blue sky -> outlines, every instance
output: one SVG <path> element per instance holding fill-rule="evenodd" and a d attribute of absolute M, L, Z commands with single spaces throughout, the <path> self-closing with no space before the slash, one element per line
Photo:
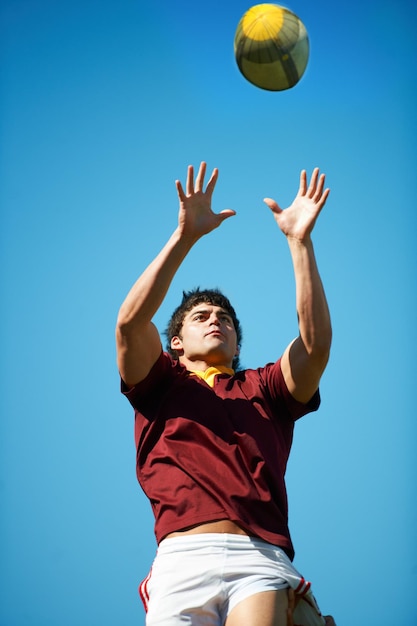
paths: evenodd
<path fill-rule="evenodd" d="M 136 481 L 132 411 L 120 394 L 115 360 L 114 329 L 117 311 L 130 286 L 174 230 L 177 216 L 176 177 L 184 180 L 187 164 L 203 161 L 220 170 L 213 209 L 234 208 L 238 215 L 196 245 L 177 275 L 155 321 L 162 330 L 184 287 L 219 286 L 231 298 L 244 328 L 243 365 L 252 368 L 276 359 L 297 332 L 292 271 L 287 245 L 262 199 L 269 195 L 285 207 L 297 192 L 299 171 L 319 166 L 326 173 L 331 195 L 314 231 L 314 245 L 333 316 L 334 338 L 332 356 L 322 382 L 322 407 L 298 423 L 287 478 L 296 566 L 312 581 L 321 608 L 336 617 L 338 626 L 415 626 L 417 615 L 415 410 L 413 404 L 416 297 L 416 71 L 416 11 L 411 1 L 334 2 L 297 0 L 287 5 L 303 19 L 310 36 L 311 52 L 307 71 L 298 85 L 287 92 L 269 93 L 253 87 L 239 73 L 233 57 L 233 36 L 239 19 L 251 5 L 240 0 L 214 0 L 209 4 L 188 1 L 90 0 L 3 0 L 1 7 L 1 167 L 0 171 L 2 312 L 1 407 L 0 439 L 1 493 L 0 625 L 5 626 L 128 626 L 145 623 L 136 587 L 149 569 L 155 550 L 152 515 Z"/>

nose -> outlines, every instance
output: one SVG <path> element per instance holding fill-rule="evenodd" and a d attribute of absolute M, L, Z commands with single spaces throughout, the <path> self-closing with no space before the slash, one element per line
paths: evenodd
<path fill-rule="evenodd" d="M 210 325 L 213 324 L 220 326 L 221 323 L 218 317 L 215 313 L 213 313 L 210 318 Z"/>

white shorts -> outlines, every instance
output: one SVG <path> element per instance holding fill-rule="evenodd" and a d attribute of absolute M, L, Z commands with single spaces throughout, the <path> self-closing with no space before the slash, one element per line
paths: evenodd
<path fill-rule="evenodd" d="M 228 615 L 239 602 L 256 593 L 293 588 L 303 601 L 298 603 L 294 613 L 294 621 L 301 626 L 322 626 L 325 622 L 314 599 L 310 586 L 293 566 L 283 550 L 259 539 L 243 535 L 210 533 L 171 538 L 161 541 L 150 573 L 139 586 L 139 592 L 145 608 L 147 626 L 220 626 L 224 624 Z"/>

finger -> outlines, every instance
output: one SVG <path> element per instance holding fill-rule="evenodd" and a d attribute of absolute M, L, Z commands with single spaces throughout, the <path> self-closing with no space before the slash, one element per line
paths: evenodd
<path fill-rule="evenodd" d="M 219 172 L 217 168 L 214 168 L 211 176 L 208 182 L 206 190 L 206 195 L 207 193 L 210 197 L 211 196 L 214 190 L 218 177 Z"/>
<path fill-rule="evenodd" d="M 298 195 L 305 195 L 307 190 L 307 177 L 306 170 L 302 170 L 300 174 L 300 183 L 299 188 Z"/>
<path fill-rule="evenodd" d="M 317 205 L 320 211 L 324 206 L 326 202 L 330 192 L 330 189 L 328 188 L 326 189 L 325 189 L 317 203 Z"/>
<path fill-rule="evenodd" d="M 279 207 L 279 205 L 273 199 L 269 198 L 264 198 L 264 203 L 275 213 L 280 213 L 284 211 Z"/>
<path fill-rule="evenodd" d="M 180 181 L 176 179 L 175 183 L 178 195 L 179 198 L 181 202 L 184 202 L 186 198 L 183 188 Z"/>
<path fill-rule="evenodd" d="M 323 192 L 325 180 L 325 175 L 321 174 L 318 180 L 318 184 L 317 185 L 316 190 L 312 199 L 315 201 L 319 200 Z"/>
<path fill-rule="evenodd" d="M 314 168 L 310 181 L 307 194 L 308 194 L 308 196 L 312 198 L 314 195 L 317 187 L 317 183 L 319 172 L 319 168 Z"/>
<path fill-rule="evenodd" d="M 199 171 L 196 179 L 195 186 L 195 190 L 196 192 L 200 192 L 203 190 L 204 180 L 206 169 L 206 163 L 202 162 L 200 165 Z"/>
<path fill-rule="evenodd" d="M 194 169 L 192 165 L 190 165 L 189 167 L 188 165 L 186 188 L 187 196 L 191 196 L 194 192 Z"/>

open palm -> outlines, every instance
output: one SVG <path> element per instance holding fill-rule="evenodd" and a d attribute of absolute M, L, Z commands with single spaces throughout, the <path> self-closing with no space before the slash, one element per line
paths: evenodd
<path fill-rule="evenodd" d="M 194 167 L 189 165 L 187 173 L 186 190 L 184 191 L 180 181 L 176 180 L 176 185 L 180 204 L 178 222 L 181 232 L 192 239 L 195 240 L 217 228 L 225 219 L 235 215 L 235 211 L 228 209 L 224 210 L 217 214 L 212 211 L 211 206 L 211 200 L 212 196 L 218 176 L 218 170 L 215 168 L 204 192 L 204 179 L 206 171 L 206 163 L 202 162 L 194 184 Z"/>
<path fill-rule="evenodd" d="M 286 237 L 301 240 L 305 240 L 310 234 L 314 226 L 316 220 L 326 201 L 330 191 L 329 189 L 324 189 L 325 179 L 325 174 L 319 175 L 319 169 L 315 168 L 311 177 L 310 183 L 307 185 L 307 175 L 304 169 L 300 175 L 300 184 L 298 192 L 293 202 L 288 208 L 284 210 L 280 208 L 276 201 L 270 198 L 265 198 L 264 201 L 271 210 L 279 227 Z"/>

